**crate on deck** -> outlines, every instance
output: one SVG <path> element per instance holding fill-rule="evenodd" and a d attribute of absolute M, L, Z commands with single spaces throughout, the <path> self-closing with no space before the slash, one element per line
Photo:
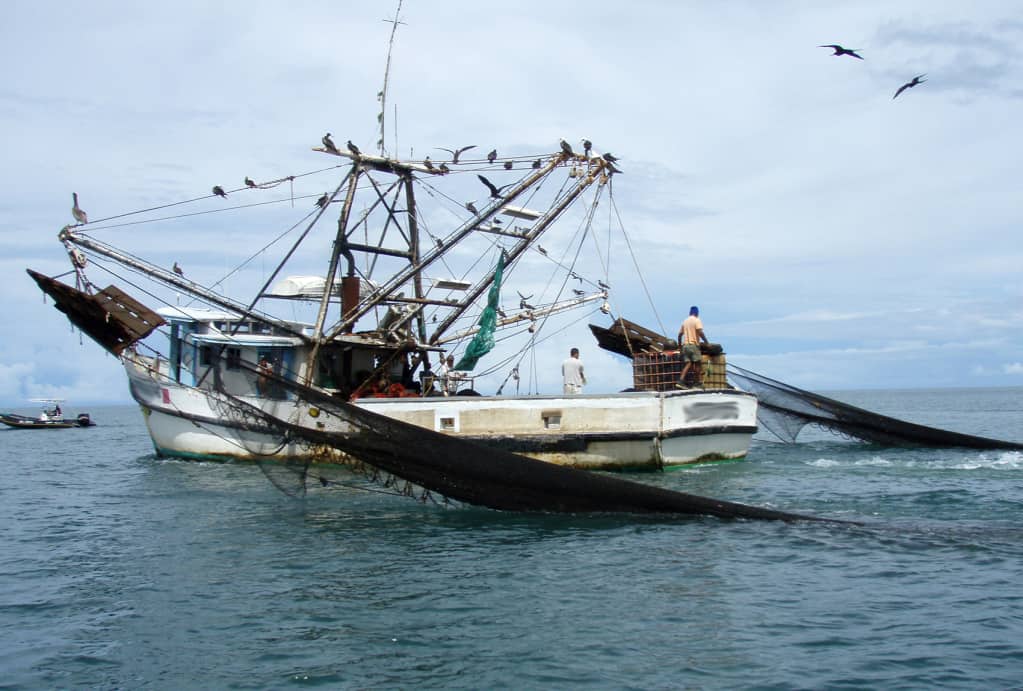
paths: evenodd
<path fill-rule="evenodd" d="M 633 357 L 633 388 L 642 391 L 666 391 L 675 390 L 683 368 L 680 350 L 666 350 L 661 352 L 649 352 L 635 353 Z M 701 344 L 703 377 L 703 385 L 705 389 L 719 389 L 728 388 L 726 377 L 726 357 L 720 344 Z"/>

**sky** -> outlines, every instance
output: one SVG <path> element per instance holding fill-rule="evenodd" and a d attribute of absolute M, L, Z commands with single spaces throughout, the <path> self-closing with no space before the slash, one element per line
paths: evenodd
<path fill-rule="evenodd" d="M 559 140 L 588 140 L 621 159 L 615 199 L 641 265 L 616 260 L 609 275 L 613 313 L 673 336 L 691 304 L 699 304 L 707 334 L 735 364 L 810 390 L 1023 386 L 1023 295 L 1019 192 L 1023 117 L 1023 26 L 1017 2 L 799 2 L 640 0 L 628 3 L 524 0 L 504 5 L 456 0 L 404 0 L 394 46 L 388 90 L 389 147 L 403 157 L 472 142 L 512 152 L 556 152 Z M 0 237 L 6 313 L 0 321 L 0 404 L 13 407 L 33 397 L 59 397 L 77 403 L 130 401 L 119 362 L 69 326 L 24 272 L 27 267 L 55 276 L 70 267 L 55 234 L 70 220 L 72 191 L 93 218 L 200 196 L 217 182 L 237 187 L 245 174 L 265 180 L 320 167 L 323 157 L 311 151 L 325 131 L 373 147 L 394 2 L 66 2 L 11 0 L 0 33 L 0 57 L 8 67 L 0 89 L 3 149 Z M 584 325 L 547 343 L 534 365 L 541 391 L 560 387 L 559 364 L 572 344 L 581 347 L 592 392 L 617 390 L 630 384 L 629 364 L 598 349 Z M 238 229 L 204 238 L 202 248 L 173 235 L 144 238 L 156 259 L 187 258 L 191 266 L 255 242 Z M 831 42 L 858 50 L 863 59 L 831 55 Z M 927 81 L 893 98 L 896 88 L 922 73 Z"/>

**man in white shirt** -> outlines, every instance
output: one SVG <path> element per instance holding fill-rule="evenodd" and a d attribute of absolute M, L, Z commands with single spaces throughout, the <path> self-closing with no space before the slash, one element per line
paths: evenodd
<path fill-rule="evenodd" d="M 577 347 L 570 350 L 570 357 L 562 363 L 562 369 L 564 389 L 564 394 L 578 394 L 582 392 L 582 388 L 586 383 L 583 364 L 579 358 L 579 351 Z"/>

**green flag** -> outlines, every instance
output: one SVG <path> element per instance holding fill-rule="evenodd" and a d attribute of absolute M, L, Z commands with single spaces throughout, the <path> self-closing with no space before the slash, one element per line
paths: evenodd
<path fill-rule="evenodd" d="M 487 305 L 483 312 L 479 322 L 479 330 L 467 347 L 465 353 L 455 366 L 456 370 L 470 371 L 474 369 L 479 359 L 493 349 L 495 344 L 494 335 L 496 328 L 498 303 L 506 253 L 502 252 L 495 271 L 493 283 L 489 291 Z"/>

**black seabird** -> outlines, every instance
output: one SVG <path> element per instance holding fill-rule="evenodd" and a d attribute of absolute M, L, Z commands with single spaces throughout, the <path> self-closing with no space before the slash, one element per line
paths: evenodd
<path fill-rule="evenodd" d="M 854 51 L 859 49 L 848 49 L 836 44 L 825 44 L 817 47 L 823 47 L 832 48 L 834 51 L 832 55 L 837 56 L 848 55 L 863 60 L 864 58 Z"/>
<path fill-rule="evenodd" d="M 246 176 L 244 180 L 245 185 L 248 187 L 254 187 L 258 186 L 256 184 L 250 177 Z"/>
<path fill-rule="evenodd" d="M 333 142 L 331 138 L 331 134 L 328 132 L 322 139 L 322 143 L 327 150 L 333 153 L 338 154 L 340 153 L 336 146 Z"/>
<path fill-rule="evenodd" d="M 904 84 L 898 88 L 893 97 L 893 101 L 897 97 L 904 91 L 926 81 L 923 77 L 926 77 L 925 73 L 914 77 L 911 81 Z"/>
<path fill-rule="evenodd" d="M 347 148 L 356 156 L 360 156 L 361 152 L 359 148 L 350 141 L 349 139 L 346 143 Z"/>
<path fill-rule="evenodd" d="M 488 162 L 492 164 L 495 160 L 497 156 L 497 152 L 495 148 L 494 150 L 492 150 L 487 154 L 487 158 Z"/>
<path fill-rule="evenodd" d="M 212 189 L 213 194 L 219 196 L 226 198 L 227 194 L 221 186 L 215 185 Z"/>

